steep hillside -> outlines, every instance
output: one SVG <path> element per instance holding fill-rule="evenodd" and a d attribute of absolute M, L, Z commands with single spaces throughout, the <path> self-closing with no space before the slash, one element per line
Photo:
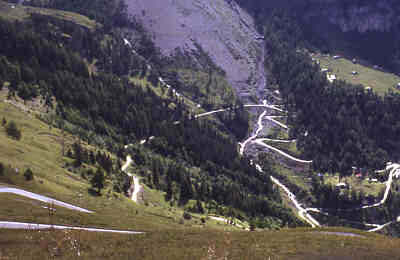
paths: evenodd
<path fill-rule="evenodd" d="M 203 49 L 211 57 L 213 61 L 225 71 L 228 79 L 241 96 L 258 95 L 265 85 L 263 61 L 263 40 L 256 30 L 253 19 L 233 1 L 216 0 L 218 1 L 195 0 L 185 1 L 181 0 L 175 1 L 160 1 L 128 0 L 129 12 L 142 22 L 145 28 L 150 31 L 156 44 L 165 55 L 172 55 L 176 48 L 188 51 Z"/>
<path fill-rule="evenodd" d="M 382 65 L 387 69 L 397 72 L 400 72 L 399 61 L 399 28 L 400 16 L 398 15 L 400 6 L 398 1 L 393 0 L 373 1 L 339 0 L 277 1 L 268 1 L 261 3 L 258 1 L 248 1 L 236 0 L 252 14 L 259 18 L 267 16 L 273 8 L 278 7 L 288 9 L 293 14 L 297 14 L 297 18 L 303 25 L 303 29 L 308 33 L 307 37 L 312 43 L 325 52 L 333 52 L 343 54 L 351 58 L 357 56 L 366 60 L 373 65 Z"/>
<path fill-rule="evenodd" d="M 112 21 L 93 30 L 82 30 L 73 23 L 67 23 L 62 19 L 41 14 L 33 14 L 21 23 L 13 23 L 0 18 L 0 36 L 5 44 L 0 45 L 0 85 L 6 92 L 6 102 L 17 102 L 18 106 L 39 98 L 49 109 L 43 116 L 51 124 L 79 137 L 80 142 L 86 142 L 122 157 L 127 153 L 133 158 L 133 168 L 149 188 L 166 193 L 161 199 L 171 206 L 197 213 L 205 212 L 233 217 L 246 222 L 255 217 L 262 227 L 298 226 L 303 225 L 282 202 L 279 192 L 274 188 L 268 171 L 261 175 L 250 161 L 238 153 L 238 143 L 248 132 L 248 115 L 245 107 L 240 104 L 221 73 L 189 67 L 184 71 L 176 64 L 179 59 L 175 58 L 169 60 L 159 54 L 151 41 L 133 20 L 121 27 Z M 99 157 L 102 163 L 98 164 L 75 144 L 66 155 L 78 161 L 74 167 L 81 168 L 83 163 L 91 163 L 96 173 L 87 174 L 91 182 L 97 182 L 96 178 L 100 179 L 98 194 L 102 186 L 101 180 L 115 182 L 112 189 L 128 194 L 129 186 L 126 174 L 120 173 L 119 161 L 110 162 L 110 158 Z M 227 109 L 212 120 L 200 118 L 196 113 L 207 112 L 208 107 L 203 104 L 211 104 Z M 101 8 L 90 9 L 94 15 L 111 19 L 117 14 L 105 11 Z M 54 3 L 74 11 L 69 1 L 58 0 Z M 205 53 L 199 52 L 197 60 L 210 60 Z M 204 101 L 201 106 L 192 101 L 192 95 Z M 182 60 L 193 60 L 187 55 L 182 55 Z M 77 8 L 82 13 L 88 12 Z M 125 14 L 123 9 L 118 14 Z"/>

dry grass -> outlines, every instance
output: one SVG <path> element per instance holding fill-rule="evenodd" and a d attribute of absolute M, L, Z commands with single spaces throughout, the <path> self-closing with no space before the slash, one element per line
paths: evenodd
<path fill-rule="evenodd" d="M 361 237 L 351 237 L 334 235 L 320 234 L 310 229 L 287 229 L 279 231 L 247 232 L 222 232 L 211 229 L 201 229 L 180 230 L 166 229 L 141 235 L 123 235 L 70 231 L 20 231 L 0 230 L 0 254 L 11 259 L 166 259 L 260 259 L 377 259 L 397 259 L 400 252 L 400 241 L 382 236 L 348 229 L 331 229 L 326 230 L 361 234 Z"/>

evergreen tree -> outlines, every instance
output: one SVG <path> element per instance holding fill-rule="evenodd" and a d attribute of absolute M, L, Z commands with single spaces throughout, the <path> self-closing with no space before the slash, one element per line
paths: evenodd
<path fill-rule="evenodd" d="M 105 178 L 104 173 L 101 169 L 102 168 L 98 168 L 96 172 L 91 180 L 91 184 L 93 188 L 97 188 L 98 192 L 98 194 L 101 194 L 101 189 L 105 188 L 104 187 Z"/>
<path fill-rule="evenodd" d="M 197 212 L 201 214 L 204 214 L 204 209 L 200 200 L 197 200 L 196 203 Z"/>
<path fill-rule="evenodd" d="M 5 169 L 4 165 L 1 163 L 0 164 L 0 176 L 4 175 Z"/>
<path fill-rule="evenodd" d="M 32 181 L 34 179 L 34 175 L 31 169 L 29 168 L 25 171 L 24 176 L 26 181 Z"/>

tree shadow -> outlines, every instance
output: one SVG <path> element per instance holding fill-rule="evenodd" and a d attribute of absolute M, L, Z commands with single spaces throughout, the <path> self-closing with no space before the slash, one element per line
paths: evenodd
<path fill-rule="evenodd" d="M 101 196 L 101 194 L 96 190 L 92 188 L 88 188 L 88 193 L 92 196 Z"/>

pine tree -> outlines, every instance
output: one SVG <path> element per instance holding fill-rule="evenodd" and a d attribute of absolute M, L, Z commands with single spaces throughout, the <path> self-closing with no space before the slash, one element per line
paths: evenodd
<path fill-rule="evenodd" d="M 34 175 L 31 169 L 29 168 L 25 171 L 24 176 L 26 181 L 32 181 L 34 179 Z"/>
<path fill-rule="evenodd" d="M 201 214 L 204 214 L 204 209 L 200 200 L 197 200 L 196 203 L 197 212 Z"/>
<path fill-rule="evenodd" d="M 167 186 L 167 188 L 165 198 L 166 201 L 170 201 L 171 200 L 173 196 L 172 181 L 168 181 Z"/>
<path fill-rule="evenodd" d="M 101 189 L 105 188 L 104 187 L 105 177 L 103 171 L 102 172 L 101 168 L 98 168 L 95 174 L 91 180 L 92 187 L 98 189 L 98 193 L 101 194 Z"/>

